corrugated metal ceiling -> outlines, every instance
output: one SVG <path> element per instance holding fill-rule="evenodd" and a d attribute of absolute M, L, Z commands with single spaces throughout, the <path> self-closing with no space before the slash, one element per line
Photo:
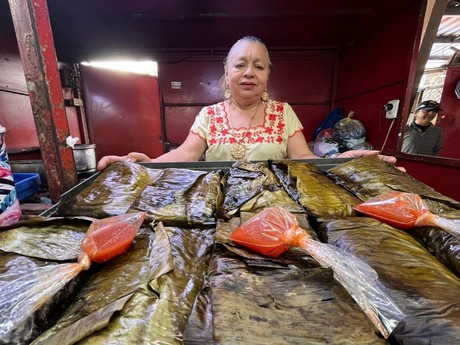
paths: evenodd
<path fill-rule="evenodd" d="M 426 68 L 430 68 L 439 67 L 447 65 L 457 51 L 460 51 L 460 1 L 454 0 L 449 2 L 446 10 L 446 14 L 443 16 L 437 32 L 437 38 L 432 47 Z"/>

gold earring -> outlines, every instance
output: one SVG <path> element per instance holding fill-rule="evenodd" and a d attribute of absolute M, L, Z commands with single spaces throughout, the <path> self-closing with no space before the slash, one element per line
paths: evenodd
<path fill-rule="evenodd" d="M 226 100 L 230 99 L 232 95 L 231 96 L 231 91 L 228 86 L 227 86 L 225 90 L 224 91 L 224 96 L 225 100 Z"/>
<path fill-rule="evenodd" d="M 261 97 L 262 101 L 267 102 L 269 99 L 269 95 L 267 91 L 265 90 L 262 95 Z"/>

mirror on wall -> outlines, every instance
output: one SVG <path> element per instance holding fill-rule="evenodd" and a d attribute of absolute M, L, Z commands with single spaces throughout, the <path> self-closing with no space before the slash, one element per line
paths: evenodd
<path fill-rule="evenodd" d="M 400 144 L 401 152 L 408 154 L 423 155 L 460 159 L 460 148 L 457 143 L 460 133 L 460 0 L 428 1 L 418 61 L 411 108 L 407 117 L 403 122 L 400 133 Z"/>

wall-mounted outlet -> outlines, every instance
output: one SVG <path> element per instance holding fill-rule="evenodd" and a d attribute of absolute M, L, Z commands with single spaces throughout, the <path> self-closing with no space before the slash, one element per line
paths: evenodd
<path fill-rule="evenodd" d="M 386 118 L 389 119 L 395 119 L 397 116 L 397 114 L 399 106 L 399 100 L 391 100 L 385 105 L 386 113 Z"/>

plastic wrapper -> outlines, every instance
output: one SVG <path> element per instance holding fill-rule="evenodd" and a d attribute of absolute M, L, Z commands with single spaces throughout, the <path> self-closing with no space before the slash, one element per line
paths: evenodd
<path fill-rule="evenodd" d="M 452 235 L 460 238 L 460 219 L 449 219 L 436 215 L 429 210 L 427 205 L 418 194 L 390 191 L 369 199 L 366 201 L 354 207 L 354 209 L 362 213 L 384 222 L 397 228 L 405 230 L 416 227 L 429 226 L 436 226 L 441 228 Z"/>
<path fill-rule="evenodd" d="M 350 112 L 347 117 L 339 121 L 334 125 L 333 132 L 333 137 L 338 143 L 340 152 L 342 152 L 364 146 L 366 138 L 366 131 L 364 126 L 359 120 L 351 119 L 355 112 Z"/>
<path fill-rule="evenodd" d="M 91 262 L 104 262 L 127 251 L 140 227 L 145 217 L 145 212 L 132 214 L 127 214 L 94 221 L 89 228 L 82 243 L 82 251 L 76 263 L 57 264 L 40 267 L 12 281 L 0 281 L 0 318 L 2 322 L 0 326 L 0 342 L 9 342 L 9 338 L 17 326 L 23 323 L 26 318 L 43 304 L 51 298 L 73 278 L 77 276 L 81 271 L 89 269 Z"/>
<path fill-rule="evenodd" d="M 341 252 L 335 247 L 313 240 L 304 230 L 300 228 L 294 215 L 280 207 L 272 207 L 264 210 L 243 224 L 229 236 L 232 241 L 267 256 L 276 257 L 284 253 L 291 247 L 299 247 L 305 250 L 317 261 L 323 266 L 332 268 L 335 277 L 350 294 L 385 338 L 387 338 L 405 315 L 379 287 L 377 274 L 372 268 L 357 258 L 347 253 Z"/>
<path fill-rule="evenodd" d="M 316 141 L 313 147 L 313 153 L 318 156 L 322 158 L 333 158 L 339 155 L 340 153 L 339 149 L 339 145 L 335 140 L 328 138 L 323 138 L 321 139 Z"/>

